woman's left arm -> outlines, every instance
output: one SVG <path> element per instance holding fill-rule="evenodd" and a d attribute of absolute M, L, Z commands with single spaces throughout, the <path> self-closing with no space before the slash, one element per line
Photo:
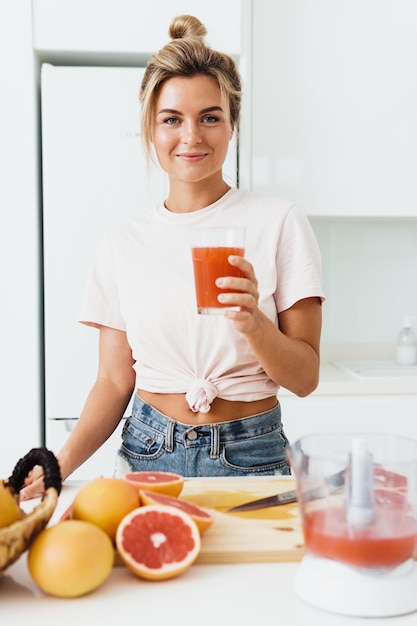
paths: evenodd
<path fill-rule="evenodd" d="M 224 314 L 234 322 L 236 329 L 244 335 L 256 357 L 268 376 L 278 384 L 299 396 L 305 396 L 311 393 L 317 386 L 319 379 L 320 353 L 320 341 L 322 322 L 322 311 L 320 297 L 303 298 L 286 310 L 279 313 L 279 329 L 259 308 L 257 282 L 252 265 L 242 257 L 234 256 L 229 258 L 229 262 L 243 270 L 244 278 L 223 277 L 223 283 L 218 285 L 237 291 L 219 296 L 222 302 L 241 305 L 241 311 L 228 312 Z"/>

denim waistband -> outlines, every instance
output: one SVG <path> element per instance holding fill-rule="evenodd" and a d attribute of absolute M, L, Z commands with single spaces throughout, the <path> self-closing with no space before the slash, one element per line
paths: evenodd
<path fill-rule="evenodd" d="M 210 441 L 213 457 L 218 454 L 220 442 L 243 440 L 255 436 L 264 434 L 276 429 L 282 428 L 281 419 L 281 411 L 279 402 L 273 409 L 251 416 L 229 421 L 190 425 L 175 420 L 165 415 L 144 401 L 136 394 L 132 409 L 132 416 L 165 436 L 167 450 L 173 449 L 175 441 L 183 443 L 185 439 L 191 442 L 195 441 L 201 444 Z"/>

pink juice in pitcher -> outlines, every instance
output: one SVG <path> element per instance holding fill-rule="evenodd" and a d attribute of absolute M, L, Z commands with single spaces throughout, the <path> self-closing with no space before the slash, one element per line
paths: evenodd
<path fill-rule="evenodd" d="M 415 555 L 417 544 L 417 523 L 414 517 L 407 514 L 405 497 L 401 492 L 381 489 L 377 491 L 377 498 L 375 518 L 372 524 L 363 528 L 356 528 L 348 525 L 345 507 L 334 507 L 312 510 L 306 514 L 303 522 L 306 548 L 311 554 L 324 558 L 331 559 L 355 566 L 369 568 L 389 568 L 394 567 Z"/>

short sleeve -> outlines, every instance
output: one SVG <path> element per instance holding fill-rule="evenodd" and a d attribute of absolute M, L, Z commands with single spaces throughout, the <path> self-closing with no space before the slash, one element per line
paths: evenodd
<path fill-rule="evenodd" d="M 300 207 L 292 205 L 285 218 L 278 242 L 277 253 L 277 269 L 278 273 L 277 290 L 275 297 L 278 311 L 282 311 L 289 308 L 299 300 L 310 297 L 318 297 L 323 302 L 325 298 L 322 285 L 322 278 L 321 257 L 318 244 L 309 220 Z"/>
<path fill-rule="evenodd" d="M 109 243 L 108 236 L 105 236 L 100 242 L 96 251 L 88 280 L 82 305 L 78 320 L 81 323 L 95 327 L 106 326 L 120 330 L 126 331 L 126 325 L 121 313 L 117 283 L 115 276 L 115 270 Z"/>

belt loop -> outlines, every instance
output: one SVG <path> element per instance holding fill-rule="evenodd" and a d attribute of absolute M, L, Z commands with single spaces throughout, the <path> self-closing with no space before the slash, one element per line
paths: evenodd
<path fill-rule="evenodd" d="M 218 458 L 220 454 L 220 445 L 219 428 L 219 424 L 210 424 L 211 443 L 210 454 L 210 458 Z"/>
<path fill-rule="evenodd" d="M 165 450 L 168 452 L 172 452 L 174 447 L 174 435 L 175 421 L 171 419 L 168 419 L 166 434 Z"/>

